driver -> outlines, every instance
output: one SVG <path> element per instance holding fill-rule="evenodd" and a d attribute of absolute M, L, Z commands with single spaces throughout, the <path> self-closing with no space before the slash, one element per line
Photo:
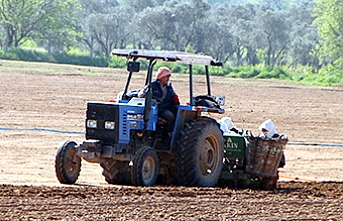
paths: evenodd
<path fill-rule="evenodd" d="M 171 75 L 171 70 L 167 67 L 160 67 L 156 74 L 156 80 L 151 83 L 153 99 L 156 99 L 158 102 L 158 107 L 159 111 L 158 116 L 164 119 L 168 122 L 168 131 L 172 131 L 175 119 L 177 113 L 178 105 L 180 104 L 178 95 L 177 95 L 172 86 L 171 82 L 169 82 Z M 146 91 L 146 87 L 145 89 L 140 91 L 138 95 L 140 97 L 144 97 Z"/>

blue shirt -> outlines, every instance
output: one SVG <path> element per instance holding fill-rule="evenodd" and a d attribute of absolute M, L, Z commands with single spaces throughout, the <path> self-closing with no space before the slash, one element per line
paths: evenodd
<path fill-rule="evenodd" d="M 165 86 L 166 91 L 164 97 L 162 85 L 159 80 L 160 79 L 158 79 L 151 83 L 153 99 L 156 99 L 158 103 L 159 111 L 162 112 L 165 110 L 169 110 L 173 109 L 175 105 L 179 105 L 179 103 L 175 103 L 173 100 L 173 98 L 176 94 L 170 82 L 168 82 Z"/>

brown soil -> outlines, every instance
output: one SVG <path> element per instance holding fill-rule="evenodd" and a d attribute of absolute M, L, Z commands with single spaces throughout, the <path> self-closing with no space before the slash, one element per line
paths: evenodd
<path fill-rule="evenodd" d="M 97 100 L 104 101 L 112 98 L 123 89 L 125 82 L 125 72 L 116 70 L 34 63 L 0 61 L 0 151 L 2 155 L 0 163 L 0 182 L 3 184 L 0 191 L 0 220 L 229 220 L 233 219 L 244 220 L 292 220 L 296 219 L 321 220 L 342 220 L 343 188 L 343 115 L 342 88 L 321 88 L 270 80 L 244 80 L 213 77 L 212 93 L 216 95 L 226 95 L 225 116 L 231 116 L 237 128 L 250 129 L 254 134 L 258 134 L 257 126 L 270 117 L 276 125 L 278 132 L 287 134 L 289 141 L 285 151 L 287 163 L 280 171 L 280 180 L 276 191 L 263 191 L 247 189 L 239 190 L 223 188 L 151 187 L 150 188 L 113 186 L 107 184 L 102 176 L 100 165 L 83 162 L 81 174 L 75 186 L 59 185 L 54 170 L 54 158 L 58 145 L 66 139 L 74 140 L 79 143 L 84 139 L 84 135 L 48 131 L 39 129 L 49 129 L 83 133 L 84 127 L 86 101 Z M 188 101 L 188 84 L 185 75 L 174 74 L 172 78 L 174 87 L 179 94 L 183 103 Z M 205 94 L 205 82 L 203 76 L 196 76 L 195 94 Z M 131 89 L 139 88 L 142 81 L 142 74 L 138 75 L 137 82 Z M 218 120 L 221 115 L 210 115 Z M 303 182 L 290 182 L 295 179 Z"/>
<path fill-rule="evenodd" d="M 152 187 L 148 188 L 136 187 L 111 187 L 79 186 L 75 187 L 21 186 L 3 186 L 1 190 L 1 207 L 0 212 L 2 219 L 13 220 L 130 220 L 341 220 L 343 196 L 342 191 L 343 183 L 280 183 L 278 189 L 274 191 L 237 190 L 220 188 L 196 188 L 174 187 Z"/>

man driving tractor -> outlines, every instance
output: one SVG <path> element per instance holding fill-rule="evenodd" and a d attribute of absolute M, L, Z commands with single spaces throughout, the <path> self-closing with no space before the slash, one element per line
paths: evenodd
<path fill-rule="evenodd" d="M 158 109 L 159 111 L 158 116 L 167 121 L 168 123 L 167 127 L 168 131 L 172 131 L 174 124 L 178 106 L 180 104 L 178 96 L 174 90 L 170 81 L 171 73 L 170 69 L 167 67 L 160 67 L 156 74 L 156 80 L 151 83 L 153 99 L 157 100 L 158 104 Z M 148 87 L 146 87 L 138 93 L 138 97 L 144 97 Z"/>

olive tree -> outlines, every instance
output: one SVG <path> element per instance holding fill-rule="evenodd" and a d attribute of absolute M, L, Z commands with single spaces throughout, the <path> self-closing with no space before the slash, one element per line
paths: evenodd
<path fill-rule="evenodd" d="M 159 6 L 151 8 L 147 8 L 141 12 L 139 16 L 135 19 L 138 21 L 137 26 L 140 31 L 140 35 L 148 35 L 155 41 L 155 45 L 159 45 L 163 49 L 184 50 L 187 46 L 195 41 L 201 22 L 205 18 L 206 12 L 210 7 L 208 4 L 201 0 L 192 0 L 186 1 L 175 0 L 166 2 L 163 6 Z"/>
<path fill-rule="evenodd" d="M 256 22 L 258 20 L 257 17 L 258 5 L 252 4 L 246 4 L 244 5 L 233 5 L 230 10 L 229 14 L 231 18 L 230 27 L 230 31 L 234 36 L 236 40 L 236 49 L 235 53 L 236 61 L 236 65 L 249 64 L 254 65 L 260 62 L 257 57 L 257 51 L 259 44 L 261 40 L 260 34 L 261 30 Z"/>
<path fill-rule="evenodd" d="M 83 9 L 82 13 L 84 17 L 80 27 L 83 33 L 82 37 L 83 41 L 89 48 L 91 52 L 91 57 L 96 50 L 99 54 L 103 54 L 108 57 L 110 56 L 110 53 L 113 48 L 122 48 L 127 46 L 131 41 L 131 36 L 132 31 L 131 27 L 131 21 L 133 17 L 132 10 L 131 12 L 127 6 L 118 4 L 114 1 L 104 0 L 100 1 L 96 0 L 82 0 L 81 3 Z"/>
<path fill-rule="evenodd" d="M 203 34 L 202 39 L 197 47 L 199 51 L 205 52 L 211 55 L 218 60 L 225 62 L 232 58 L 235 50 L 235 41 L 233 36 L 230 32 L 230 22 L 227 21 L 227 8 L 218 6 L 219 7 L 212 7 L 208 14 L 208 18 L 204 21 L 201 27 Z"/>
<path fill-rule="evenodd" d="M 293 67 L 297 67 L 299 65 L 306 65 L 311 66 L 318 67 L 319 63 L 318 57 L 315 52 L 316 46 L 319 42 L 319 38 L 317 34 L 317 30 L 316 26 L 312 24 L 313 22 L 313 18 L 311 15 L 313 8 L 313 3 L 309 1 L 303 1 L 296 5 L 294 5 L 288 13 L 288 17 L 291 25 L 290 38 L 290 44 L 288 50 L 288 57 L 289 61 L 288 64 Z"/>
<path fill-rule="evenodd" d="M 267 7 L 268 8 L 261 7 L 259 11 L 259 15 L 256 19 L 257 30 L 260 30 L 259 36 L 261 40 L 259 47 L 261 49 L 264 51 L 264 59 L 265 65 L 273 67 L 276 65 L 282 64 L 285 62 L 290 41 L 289 35 L 290 31 L 290 24 L 287 15 L 284 11 L 275 11 L 274 9 Z"/>

